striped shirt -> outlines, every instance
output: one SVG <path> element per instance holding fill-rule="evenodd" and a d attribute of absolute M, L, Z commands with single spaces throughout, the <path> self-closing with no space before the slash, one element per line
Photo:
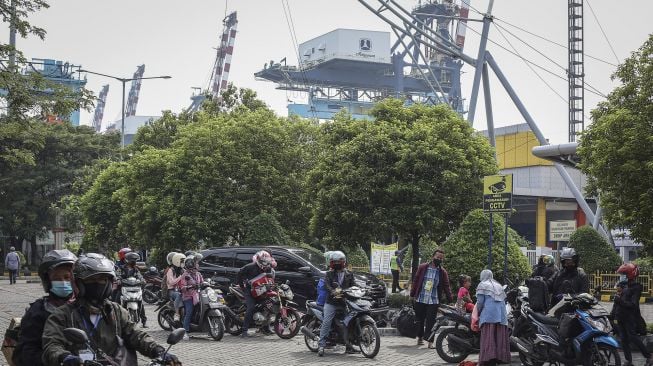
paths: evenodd
<path fill-rule="evenodd" d="M 437 287 L 439 283 L 439 272 L 438 268 L 434 268 L 429 266 L 424 276 L 424 279 L 422 283 L 422 287 L 416 300 L 418 302 L 426 304 L 437 304 L 440 302 L 438 300 Z"/>

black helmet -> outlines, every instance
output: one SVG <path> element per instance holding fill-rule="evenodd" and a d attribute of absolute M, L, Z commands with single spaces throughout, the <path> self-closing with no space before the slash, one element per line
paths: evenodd
<path fill-rule="evenodd" d="M 565 261 L 566 260 L 572 260 L 577 267 L 579 264 L 579 256 L 576 252 L 574 248 L 568 247 L 562 250 L 560 254 L 560 261 L 561 263 Z"/>
<path fill-rule="evenodd" d="M 190 256 L 185 259 L 184 266 L 187 269 L 195 269 L 195 258 L 194 256 Z"/>
<path fill-rule="evenodd" d="M 138 253 L 134 252 L 130 252 L 125 254 L 125 260 L 128 264 L 129 263 L 135 264 L 139 259 L 140 261 L 140 256 Z"/>
<path fill-rule="evenodd" d="M 83 297 L 85 293 L 85 289 L 84 280 L 93 276 L 102 275 L 108 276 L 109 280 L 105 289 L 104 298 L 106 298 L 111 294 L 112 282 L 116 277 L 114 269 L 114 263 L 108 259 L 103 255 L 95 253 L 88 253 L 84 256 L 80 257 L 75 264 L 73 272 L 79 292 L 79 296 Z"/>
<path fill-rule="evenodd" d="M 40 265 L 38 269 L 38 274 L 42 282 L 43 287 L 45 292 L 49 292 L 51 284 L 50 283 L 48 272 L 53 269 L 59 266 L 64 265 L 70 265 L 72 270 L 72 267 L 77 260 L 77 257 L 73 253 L 66 249 L 60 250 L 52 250 L 45 254 Z"/>

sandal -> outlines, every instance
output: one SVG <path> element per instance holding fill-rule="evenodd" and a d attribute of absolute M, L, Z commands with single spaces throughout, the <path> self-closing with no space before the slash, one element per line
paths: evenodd
<path fill-rule="evenodd" d="M 433 342 L 429 342 L 427 348 L 431 349 L 435 349 L 436 348 Z"/>

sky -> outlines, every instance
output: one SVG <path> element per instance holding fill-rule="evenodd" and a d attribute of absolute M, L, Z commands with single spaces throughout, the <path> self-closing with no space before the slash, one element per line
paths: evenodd
<path fill-rule="evenodd" d="M 387 24 L 355 0 L 180 0 L 67 0 L 51 2 L 51 7 L 31 16 L 31 23 L 47 29 L 46 39 L 42 41 L 35 37 L 18 40 L 17 47 L 29 58 L 50 58 L 69 62 L 89 70 L 121 77 L 131 77 L 138 65 L 145 64 L 145 76 L 170 75 L 170 80 L 143 80 L 137 115 L 160 115 L 162 110 L 180 111 L 190 105 L 191 87 L 207 87 L 226 12 L 237 11 L 239 20 L 229 81 L 237 86 L 254 89 L 262 99 L 280 115 L 287 115 L 287 100 L 300 100 L 306 95 L 278 90 L 273 83 L 255 80 L 254 73 L 262 69 L 265 63 L 286 57 L 289 65 L 297 65 L 297 56 L 282 4 L 287 1 L 294 23 L 292 30 L 300 43 L 338 28 L 391 31 Z M 527 34 L 509 25 L 515 25 L 564 45 L 567 41 L 567 0 L 496 0 L 492 10 L 495 20 L 490 32 L 488 48 L 545 136 L 553 143 L 567 143 L 567 82 L 537 68 L 538 73 L 560 96 L 556 95 L 520 58 L 505 51 L 492 42 L 511 48 L 501 34 L 505 35 L 520 55 L 564 78 L 567 61 L 567 50 Z M 587 54 L 616 65 L 642 44 L 653 30 L 649 18 L 653 13 L 653 0 L 585 0 L 585 81 L 605 95 L 617 85 L 610 77 L 616 66 L 589 59 Z M 525 122 L 495 78 L 491 77 L 491 85 L 495 127 Z M 102 126 L 120 118 L 121 90 L 119 82 L 89 74 L 87 88 L 97 94 L 105 83 L 111 84 Z M 482 23 L 470 23 L 464 53 L 476 58 L 480 38 L 472 29 L 480 32 Z M 474 68 L 463 66 L 462 94 L 469 101 Z M 481 130 L 486 128 L 484 104 L 481 92 L 474 128 Z M 604 98 L 587 92 L 585 98 L 586 116 Z M 487 10 L 489 0 L 471 0 L 471 6 L 483 13 Z M 90 124 L 93 111 L 82 113 L 81 124 Z M 397 0 L 410 10 L 418 0 Z M 537 50 L 563 67 L 557 66 L 532 49 Z M 480 19 L 481 15 L 472 10 L 469 17 Z M 602 34 L 599 23 L 609 40 L 614 52 Z M 507 31 L 519 36 L 524 42 L 514 39 Z M 365 0 L 370 4 L 378 0 Z"/>

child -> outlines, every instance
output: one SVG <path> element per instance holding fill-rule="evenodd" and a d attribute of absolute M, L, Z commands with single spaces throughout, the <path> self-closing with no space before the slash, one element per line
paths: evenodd
<path fill-rule="evenodd" d="M 467 313 L 471 314 L 474 308 L 474 304 L 471 299 L 469 292 L 469 288 L 471 287 L 471 277 L 463 274 L 459 276 L 459 280 L 458 280 L 460 288 L 459 287 L 457 298 L 456 307 L 461 314 L 464 315 Z"/>

